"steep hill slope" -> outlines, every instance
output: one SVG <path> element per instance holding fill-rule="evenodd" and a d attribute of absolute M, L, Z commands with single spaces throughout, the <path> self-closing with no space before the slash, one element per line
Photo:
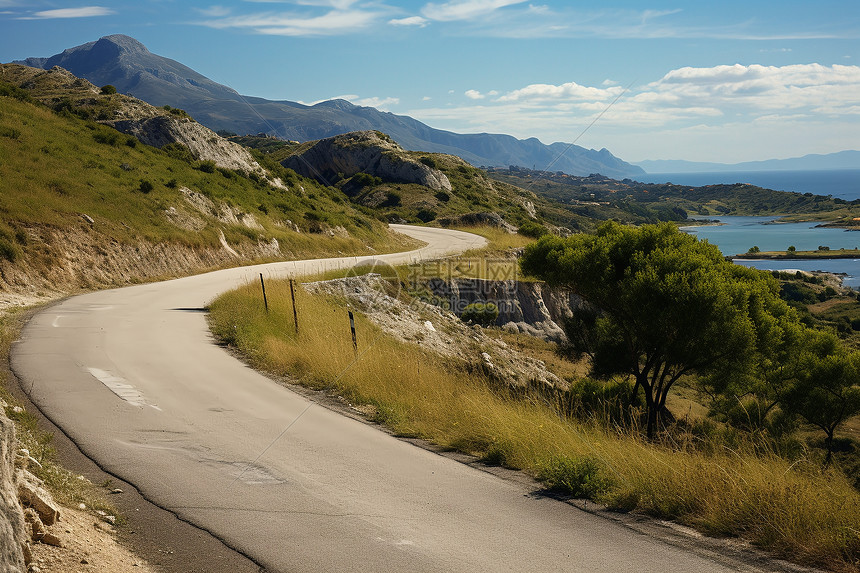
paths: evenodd
<path fill-rule="evenodd" d="M 125 95 L 105 93 L 59 68 L 49 72 L 7 64 L 0 67 L 0 212 L 0 305 L 14 303 L 20 295 L 48 297 L 56 293 L 190 273 L 215 266 L 233 265 L 260 259 L 285 259 L 300 255 L 357 254 L 390 248 L 397 243 L 379 220 L 352 207 L 340 191 L 299 176 L 275 163 L 263 168 L 246 149 L 226 141 L 174 110 L 160 110 Z M 133 135 L 121 133 L 109 125 L 127 128 L 144 139 L 173 133 L 177 139 L 156 141 L 163 148 L 147 145 Z M 196 151 L 178 141 L 186 140 L 198 144 Z"/>
<path fill-rule="evenodd" d="M 410 117 L 391 114 L 368 107 L 359 107 L 342 100 L 332 100 L 309 106 L 289 101 L 278 101 L 242 96 L 232 89 L 214 82 L 178 62 L 151 53 L 138 41 L 123 35 L 111 35 L 46 58 L 31 58 L 19 63 L 47 69 L 58 65 L 98 85 L 113 84 L 123 93 L 131 94 L 156 106 L 169 105 L 186 109 L 196 120 L 212 129 L 244 134 L 264 132 L 285 139 L 303 141 L 325 138 L 352 131 L 379 130 L 388 134 L 406 149 L 457 155 L 474 165 L 499 166 L 511 165 L 548 167 L 577 175 L 599 173 L 614 177 L 624 177 L 644 173 L 642 169 L 620 160 L 604 148 L 598 151 L 564 143 L 545 145 L 536 139 L 519 140 L 508 135 L 482 133 L 465 135 L 432 128 Z"/>

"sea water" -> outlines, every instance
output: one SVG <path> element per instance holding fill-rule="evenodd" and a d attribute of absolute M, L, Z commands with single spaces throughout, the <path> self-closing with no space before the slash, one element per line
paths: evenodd
<path fill-rule="evenodd" d="M 716 219 L 721 224 L 681 227 L 684 231 L 719 247 L 724 255 L 731 256 L 747 253 L 754 245 L 762 251 L 786 251 L 790 245 L 797 250 L 817 250 L 819 246 L 826 246 L 833 250 L 846 249 L 857 250 L 857 258 L 808 260 L 746 260 L 734 259 L 736 263 L 766 270 L 790 270 L 821 271 L 847 275 L 843 281 L 843 285 L 855 288 L 860 287 L 860 232 L 834 228 L 818 227 L 815 222 L 795 223 L 779 223 L 777 217 L 720 216 Z"/>
<path fill-rule="evenodd" d="M 860 248 L 860 232 L 841 229 L 818 227 L 816 223 L 778 223 L 776 217 L 720 217 L 721 226 L 688 227 L 684 230 L 717 245 L 724 254 L 729 256 L 746 253 L 754 245 L 763 251 L 785 251 L 792 245 L 798 250 L 816 250 L 820 246 L 828 246 L 831 250 Z M 770 189 L 831 196 L 849 201 L 860 199 L 860 169 L 845 170 L 787 171 L 752 171 L 697 173 L 656 173 L 636 177 L 638 181 L 654 183 L 672 183 L 693 186 L 720 184 L 747 183 Z M 846 275 L 842 283 L 855 289 L 860 288 L 860 249 L 856 259 L 787 260 L 735 260 L 736 263 L 766 270 L 790 270 L 823 271 Z"/>

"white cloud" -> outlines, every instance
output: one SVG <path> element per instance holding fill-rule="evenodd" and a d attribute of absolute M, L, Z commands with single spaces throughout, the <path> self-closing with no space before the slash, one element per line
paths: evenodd
<path fill-rule="evenodd" d="M 651 82 L 642 84 L 625 92 L 621 86 L 586 86 L 571 82 L 559 85 L 532 84 L 490 99 L 490 93 L 474 89 L 464 93 L 470 99 L 454 105 L 407 110 L 408 114 L 436 127 L 458 131 L 506 133 L 522 138 L 536 136 L 545 142 L 571 141 L 585 131 L 580 145 L 610 148 L 617 155 L 627 160 L 663 157 L 730 162 L 836 151 L 857 147 L 857 135 L 860 131 L 860 66 L 797 64 L 784 66 L 728 65 L 705 68 L 678 68 Z M 585 130 L 596 119 L 594 126 Z"/>
<path fill-rule="evenodd" d="M 402 18 L 389 20 L 389 24 L 397 26 L 415 26 L 423 28 L 427 26 L 430 22 L 429 20 L 420 16 L 413 16 Z"/>
<path fill-rule="evenodd" d="M 356 105 L 376 108 L 384 111 L 388 111 L 390 106 L 399 104 L 399 98 L 393 97 L 371 97 L 361 98 L 355 97 L 357 98 L 347 100 Z"/>
<path fill-rule="evenodd" d="M 349 10 L 343 11 L 334 10 L 318 16 L 311 16 L 303 14 L 283 13 L 262 13 L 208 20 L 201 23 L 202 25 L 218 29 L 234 28 L 249 29 L 257 33 L 267 35 L 296 36 L 318 36 L 335 35 L 355 32 L 369 27 L 378 21 L 382 15 L 381 12 L 358 10 Z"/>
<path fill-rule="evenodd" d="M 624 90 L 619 87 L 600 88 L 583 86 L 573 82 L 559 85 L 545 84 L 532 84 L 523 88 L 511 91 L 497 99 L 502 102 L 510 102 L 527 100 L 532 101 L 559 100 L 604 100 L 616 97 Z"/>
<path fill-rule="evenodd" d="M 447 21 L 468 20 L 491 13 L 501 8 L 522 3 L 526 0 L 453 0 L 442 4 L 430 3 L 426 4 L 421 10 L 421 14 L 429 19 L 439 21 Z"/>
<path fill-rule="evenodd" d="M 105 7 L 95 6 L 86 6 L 84 7 L 57 9 L 34 12 L 32 16 L 20 18 L 23 19 L 67 19 L 105 16 L 115 14 L 114 10 Z"/>
<path fill-rule="evenodd" d="M 422 99 L 422 101 L 428 101 L 432 100 L 432 97 L 428 96 L 424 96 Z"/>
<path fill-rule="evenodd" d="M 860 104 L 860 67 L 840 65 L 826 66 L 815 63 L 782 66 L 742 65 L 738 64 L 701 68 L 686 67 L 670 71 L 659 80 L 646 86 L 652 93 L 670 97 L 680 106 L 694 106 L 704 102 L 713 106 L 739 109 L 746 113 L 755 113 L 765 110 L 810 108 L 824 105 L 836 108 L 853 106 Z"/>
<path fill-rule="evenodd" d="M 340 10 L 346 10 L 359 1 L 357 0 L 292 0 L 292 2 L 298 5 L 328 7 Z M 281 2 L 284 0 L 269 0 L 267 1 Z"/>
<path fill-rule="evenodd" d="M 228 8 L 223 6 L 211 6 L 207 8 L 200 8 L 195 10 L 204 16 L 212 18 L 221 18 L 229 15 L 232 11 Z"/>

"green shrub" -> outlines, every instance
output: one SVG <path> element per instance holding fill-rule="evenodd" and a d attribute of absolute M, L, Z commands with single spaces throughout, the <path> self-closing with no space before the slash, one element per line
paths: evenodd
<path fill-rule="evenodd" d="M 493 303 L 475 302 L 466 306 L 460 318 L 465 322 L 473 322 L 485 327 L 494 324 L 499 315 L 499 308 Z"/>
<path fill-rule="evenodd" d="M 96 142 L 109 145 L 117 145 L 119 138 L 120 133 L 116 132 L 99 131 L 93 134 L 93 137 Z"/>
<path fill-rule="evenodd" d="M 438 168 L 438 164 L 434 157 L 427 156 L 423 156 L 418 160 L 429 167 L 436 169 Z"/>
<path fill-rule="evenodd" d="M 401 205 L 402 199 L 401 194 L 395 191 L 386 191 L 386 200 L 380 204 L 380 207 L 396 207 Z"/>
<path fill-rule="evenodd" d="M 180 117 L 190 118 L 190 116 L 185 110 L 178 108 L 174 108 L 168 105 L 165 105 L 161 108 L 173 115 Z"/>
<path fill-rule="evenodd" d="M 21 134 L 20 130 L 14 128 L 4 127 L 0 127 L 0 136 L 5 137 L 16 140 L 20 139 Z"/>
<path fill-rule="evenodd" d="M 198 163 L 196 168 L 201 171 L 205 173 L 209 173 L 210 174 L 215 172 L 217 168 L 215 162 L 211 160 L 203 160 Z"/>
<path fill-rule="evenodd" d="M 359 172 L 352 177 L 351 181 L 355 184 L 361 187 L 370 187 L 382 184 L 382 179 L 363 172 Z"/>
<path fill-rule="evenodd" d="M 518 227 L 517 233 L 529 237 L 537 239 L 545 235 L 549 234 L 549 230 L 545 226 L 533 221 L 527 221 Z"/>
<path fill-rule="evenodd" d="M 179 143 L 172 143 L 162 146 L 161 151 L 172 158 L 184 161 L 190 164 L 195 160 L 194 156 L 189 148 Z"/>
<path fill-rule="evenodd" d="M 420 209 L 416 215 L 419 220 L 425 223 L 427 223 L 435 219 L 437 215 L 435 211 L 427 209 Z"/>
<path fill-rule="evenodd" d="M 154 186 L 150 181 L 146 180 L 141 180 L 140 182 L 139 189 L 142 193 L 146 194 L 150 192 L 154 189 Z"/>
<path fill-rule="evenodd" d="M 567 389 L 560 392 L 557 399 L 557 406 L 560 412 L 567 417 L 586 420 L 591 419 L 597 419 L 615 426 L 627 426 L 631 421 L 631 406 L 632 386 L 629 381 L 623 380 L 600 381 L 589 378 L 581 378 L 570 383 Z"/>
<path fill-rule="evenodd" d="M 541 470 L 538 477 L 549 490 L 567 494 L 579 498 L 598 499 L 613 488 L 613 481 L 601 462 L 589 457 L 574 457 L 560 456 L 549 461 Z"/>
<path fill-rule="evenodd" d="M 105 95 L 109 95 L 116 94 L 117 90 L 115 86 L 108 84 L 106 85 L 101 87 L 101 94 Z"/>
<path fill-rule="evenodd" d="M 0 96 L 15 98 L 20 101 L 29 102 L 33 101 L 32 97 L 29 91 L 9 83 L 4 82 L 0 82 Z"/>

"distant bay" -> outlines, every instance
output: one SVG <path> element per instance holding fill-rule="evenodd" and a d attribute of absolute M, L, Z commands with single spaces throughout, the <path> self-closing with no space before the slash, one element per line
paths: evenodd
<path fill-rule="evenodd" d="M 729 256 L 745 253 L 754 245 L 763 251 L 785 251 L 790 245 L 799 250 L 815 250 L 820 246 L 828 246 L 831 250 L 860 248 L 860 232 L 834 228 L 817 227 L 815 222 L 795 223 L 778 223 L 776 217 L 719 216 L 720 225 L 713 225 L 682 227 L 684 231 L 719 247 L 723 254 Z M 734 260 L 738 264 L 768 270 L 792 270 L 819 271 L 847 274 L 842 284 L 857 289 L 860 285 L 860 249 L 856 259 L 796 260 Z"/>
<path fill-rule="evenodd" d="M 851 201 L 860 198 L 860 169 L 844 170 L 784 171 L 749 171 L 698 173 L 655 173 L 636 176 L 635 180 L 646 183 L 665 183 L 669 182 L 682 185 L 697 186 L 720 184 L 746 183 L 769 189 L 821 195 L 829 195 Z"/>

